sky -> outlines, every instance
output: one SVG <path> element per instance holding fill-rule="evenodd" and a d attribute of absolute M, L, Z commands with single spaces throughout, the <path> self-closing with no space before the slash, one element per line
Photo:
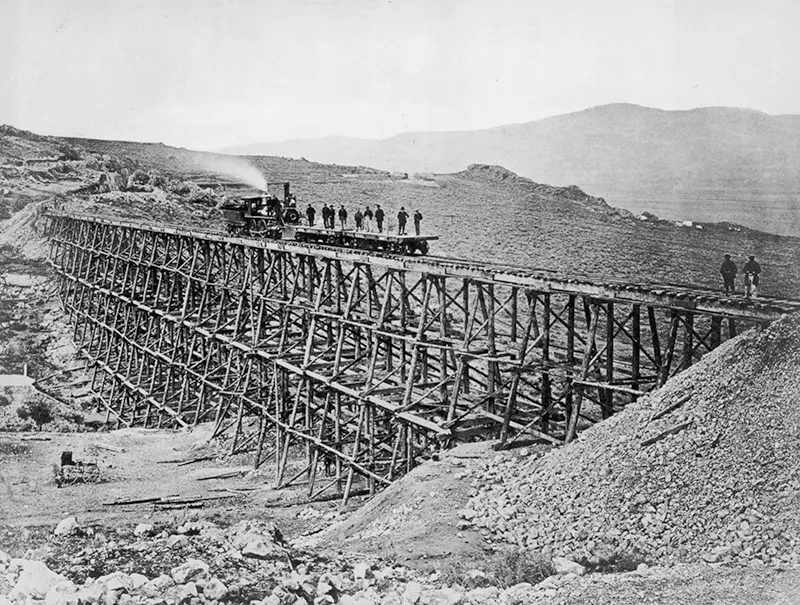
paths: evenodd
<path fill-rule="evenodd" d="M 608 103 L 627 102 L 665 109 L 687 109 L 703 106 L 743 106 L 773 114 L 800 114 L 800 34 L 800 2 L 785 0 L 311 0 L 2 0 L 0 35 L 0 122 L 44 134 L 158 142 L 212 151 L 239 144 L 339 135 L 379 139 L 410 131 L 469 130 L 530 121 Z"/>

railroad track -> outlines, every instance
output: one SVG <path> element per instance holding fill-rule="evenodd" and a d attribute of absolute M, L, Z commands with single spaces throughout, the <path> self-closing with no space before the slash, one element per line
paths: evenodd
<path fill-rule="evenodd" d="M 519 281 L 521 286 L 542 286 L 549 290 L 566 292 L 577 291 L 582 293 L 595 288 L 599 297 L 634 298 L 638 296 L 663 297 L 679 304 L 717 305 L 741 310 L 750 309 L 756 314 L 766 314 L 773 318 L 777 314 L 800 312 L 800 299 L 782 299 L 762 296 L 755 300 L 728 296 L 707 286 L 695 284 L 666 283 L 571 274 L 566 274 L 552 269 L 527 267 L 492 261 L 478 261 L 441 255 L 410 256 L 392 253 L 285 240 L 241 237 L 231 236 L 220 230 L 144 221 L 115 220 L 74 213 L 51 213 L 51 216 L 59 216 L 102 224 L 195 237 L 200 237 L 240 244 L 257 244 L 270 248 L 296 252 L 302 254 L 316 253 L 321 255 L 342 257 L 349 260 L 357 260 L 360 256 L 369 264 L 399 266 L 424 272 L 438 272 L 460 274 L 473 274 L 476 279 L 494 279 L 509 283 Z"/>

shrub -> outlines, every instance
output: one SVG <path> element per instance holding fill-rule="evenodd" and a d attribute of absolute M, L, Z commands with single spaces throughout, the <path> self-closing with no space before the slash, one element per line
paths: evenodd
<path fill-rule="evenodd" d="M 23 197 L 17 197 L 12 199 L 10 203 L 10 207 L 12 212 L 16 212 L 26 207 L 29 201 L 29 200 Z"/>
<path fill-rule="evenodd" d="M 442 581 L 448 584 L 458 584 L 467 589 L 471 589 L 491 585 L 501 588 L 507 588 L 522 582 L 536 584 L 555 573 L 550 559 L 539 553 L 519 548 L 508 548 L 488 556 L 482 561 L 452 561 L 439 570 Z"/>
<path fill-rule="evenodd" d="M 69 145 L 65 144 L 59 146 L 58 149 L 61 155 L 59 159 L 63 160 L 67 160 L 76 161 L 82 159 L 80 151 L 76 148 Z"/>
<path fill-rule="evenodd" d="M 600 573 L 614 573 L 635 571 L 641 563 L 651 565 L 653 561 L 648 558 L 646 554 L 635 548 L 627 551 L 610 550 L 603 554 L 595 554 L 591 556 L 581 558 L 577 562 L 586 568 L 587 572 Z"/>
<path fill-rule="evenodd" d="M 521 582 L 527 582 L 531 584 L 535 584 L 554 574 L 552 561 L 540 553 L 535 553 L 522 549 L 516 548 L 502 551 L 488 561 L 486 572 L 489 577 L 494 579 L 498 586 L 504 588 L 512 586 Z"/>
<path fill-rule="evenodd" d="M 53 420 L 53 416 L 51 408 L 47 402 L 41 401 L 36 401 L 25 405 L 24 405 L 17 409 L 17 415 L 23 420 L 29 419 L 36 423 L 39 428 Z"/>

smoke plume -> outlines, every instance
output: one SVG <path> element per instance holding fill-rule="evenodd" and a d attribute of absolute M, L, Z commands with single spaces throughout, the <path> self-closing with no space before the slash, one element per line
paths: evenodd
<path fill-rule="evenodd" d="M 260 170 L 243 158 L 235 156 L 203 155 L 198 160 L 199 165 L 206 170 L 217 173 L 218 175 L 230 177 L 240 182 L 251 186 L 261 191 L 267 191 L 267 182 Z"/>

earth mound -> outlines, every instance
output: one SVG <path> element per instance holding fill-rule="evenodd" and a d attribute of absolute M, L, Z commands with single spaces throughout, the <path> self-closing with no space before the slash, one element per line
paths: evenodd
<path fill-rule="evenodd" d="M 481 460 L 491 455 L 492 442 L 463 444 L 442 454 L 439 459 L 428 461 L 400 479 L 393 485 L 378 494 L 351 516 L 321 533 L 302 540 L 298 544 L 312 546 L 332 554 L 342 552 L 366 554 L 391 559 L 420 568 L 436 568 L 436 564 L 443 559 L 455 558 L 469 560 L 480 559 L 486 545 L 477 532 L 469 530 L 459 516 L 459 510 L 468 502 L 474 478 Z"/>
<path fill-rule="evenodd" d="M 507 542 L 554 556 L 567 556 L 592 567 L 626 558 L 663 563 L 698 560 L 733 564 L 782 566 L 800 561 L 800 407 L 800 316 L 787 316 L 762 331 L 751 330 L 728 342 L 646 398 L 586 432 L 570 446 L 552 451 L 540 459 L 512 457 L 486 461 L 480 474 L 482 486 L 462 514 L 491 541 Z"/>

